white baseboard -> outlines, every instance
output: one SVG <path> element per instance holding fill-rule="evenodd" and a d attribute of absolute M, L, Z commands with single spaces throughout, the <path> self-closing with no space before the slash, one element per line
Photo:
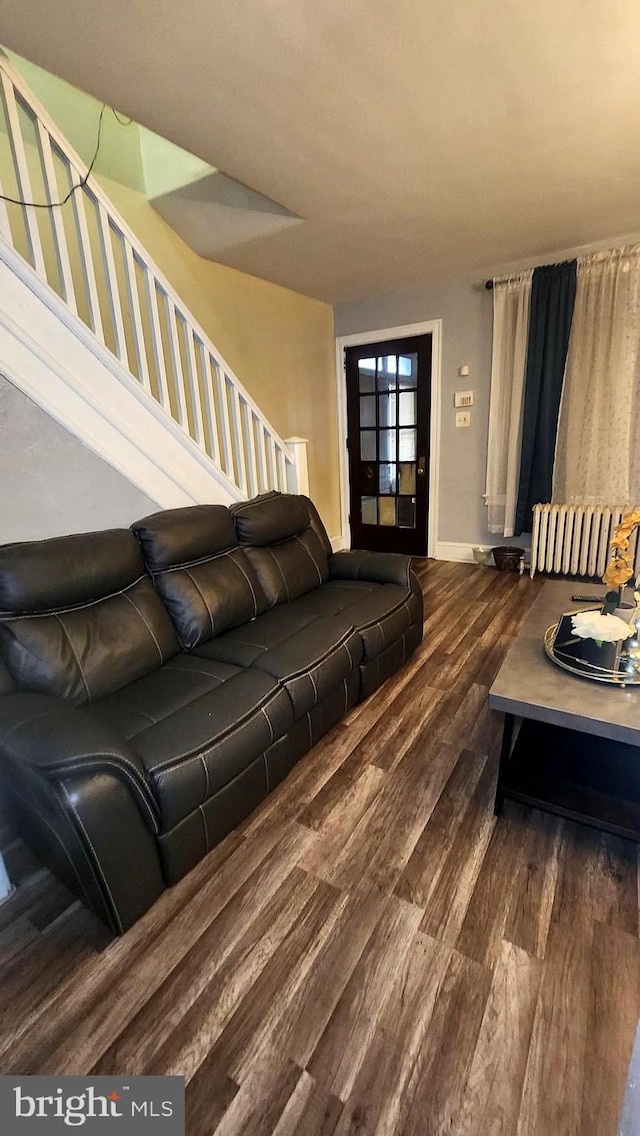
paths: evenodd
<path fill-rule="evenodd" d="M 462 562 L 474 562 L 473 551 L 475 545 L 468 543 L 461 543 L 442 541 L 438 541 L 436 545 L 435 559 Z"/>
<path fill-rule="evenodd" d="M 332 548 L 335 553 L 344 549 L 349 545 L 343 534 L 340 535 L 330 538 Z"/>

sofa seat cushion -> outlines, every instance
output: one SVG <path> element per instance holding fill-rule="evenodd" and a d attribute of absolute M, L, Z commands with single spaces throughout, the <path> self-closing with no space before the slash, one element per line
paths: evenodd
<path fill-rule="evenodd" d="M 315 611 L 318 615 L 338 615 L 355 626 L 362 640 L 363 660 L 366 664 L 374 659 L 404 634 L 413 623 L 420 622 L 422 613 L 419 599 L 405 588 L 395 584 L 382 584 L 360 581 L 337 580 L 328 582 L 315 592 L 300 598 L 290 606 L 306 616 Z"/>
<path fill-rule="evenodd" d="M 267 672 L 282 683 L 290 696 L 296 721 L 309 711 L 349 675 L 352 670 L 358 666 L 362 658 L 362 643 L 359 635 L 349 623 L 339 617 L 319 618 L 291 637 L 284 643 L 264 653 L 252 666 Z"/>
<path fill-rule="evenodd" d="M 86 711 L 107 721 L 130 739 L 141 759 L 160 809 L 163 832 L 172 827 L 241 773 L 276 740 L 288 731 L 293 721 L 291 702 L 278 680 L 265 672 L 256 669 L 244 670 L 216 661 L 180 654 L 157 672 L 91 705 Z"/>
<path fill-rule="evenodd" d="M 200 644 L 189 654 L 220 661 L 244 668 L 250 666 L 266 651 L 279 646 L 293 635 L 302 630 L 317 619 L 317 612 L 305 611 L 288 604 L 283 604 L 248 622 L 243 625 Z"/>
<path fill-rule="evenodd" d="M 245 625 L 200 645 L 194 653 L 212 659 L 236 663 L 266 672 L 284 686 L 290 697 L 296 719 L 307 712 L 360 663 L 362 656 L 362 642 L 349 620 L 338 616 L 318 617 L 314 612 L 304 612 L 292 604 L 280 606 Z"/>

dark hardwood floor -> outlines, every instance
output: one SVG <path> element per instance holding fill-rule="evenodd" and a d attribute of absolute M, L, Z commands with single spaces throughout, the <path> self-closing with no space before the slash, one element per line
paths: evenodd
<path fill-rule="evenodd" d="M 423 561 L 419 566 L 428 611 L 424 642 L 407 667 L 322 741 L 247 822 L 169 893 L 122 939 L 109 942 L 101 927 L 14 841 L 6 856 L 19 890 L 0 910 L 0 1073 L 178 1073 L 187 1076 L 187 1136 L 614 1136 L 640 1007 L 637 846 L 526 808 L 507 805 L 499 820 L 491 812 L 501 723 L 487 708 L 487 690 L 540 582 L 472 566 Z"/>

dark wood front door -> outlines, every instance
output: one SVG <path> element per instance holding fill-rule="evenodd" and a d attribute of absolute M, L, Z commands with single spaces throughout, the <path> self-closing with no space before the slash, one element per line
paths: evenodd
<path fill-rule="evenodd" d="M 429 483 L 429 439 L 432 336 L 422 335 L 344 349 L 347 399 L 351 545 L 355 548 L 402 552 L 426 557 Z"/>

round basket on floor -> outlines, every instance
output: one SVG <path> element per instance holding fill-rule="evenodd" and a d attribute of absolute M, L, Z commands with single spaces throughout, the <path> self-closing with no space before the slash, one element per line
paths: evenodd
<path fill-rule="evenodd" d="M 524 555 L 524 549 L 518 547 L 506 546 L 496 546 L 492 550 L 494 561 L 497 569 L 501 571 L 518 571 L 521 559 Z"/>

